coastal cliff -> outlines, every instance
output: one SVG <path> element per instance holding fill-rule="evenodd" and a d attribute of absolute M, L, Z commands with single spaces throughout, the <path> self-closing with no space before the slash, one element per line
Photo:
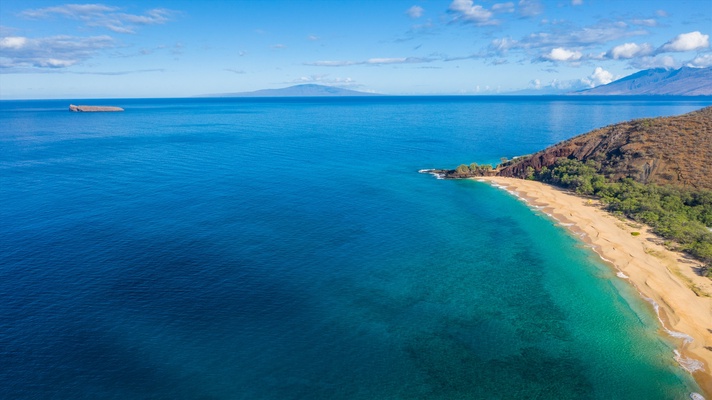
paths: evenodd
<path fill-rule="evenodd" d="M 69 110 L 73 112 L 120 112 L 125 110 L 121 107 L 107 106 L 86 106 L 78 105 L 80 106 L 70 104 Z"/>

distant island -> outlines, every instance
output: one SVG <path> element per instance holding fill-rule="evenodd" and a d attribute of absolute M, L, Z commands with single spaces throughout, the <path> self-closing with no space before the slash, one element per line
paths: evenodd
<path fill-rule="evenodd" d="M 266 89 L 248 92 L 227 93 L 203 95 L 199 97 L 339 97 L 362 96 L 381 96 L 378 94 L 358 91 L 329 86 L 314 84 L 303 84 L 277 89 Z"/>
<path fill-rule="evenodd" d="M 707 96 L 712 96 L 712 67 L 700 68 L 683 67 L 679 69 L 670 69 L 660 68 L 643 70 L 612 82 L 608 84 L 574 92 L 551 88 L 547 89 L 527 89 L 504 94 L 506 95 L 601 95 L 605 96 L 634 95 Z M 324 85 L 312 84 L 302 84 L 283 88 L 273 89 L 265 89 L 247 92 L 223 93 L 201 95 L 196 97 L 325 97 L 386 96 L 382 94 L 365 92 Z"/>
<path fill-rule="evenodd" d="M 670 95 L 689 96 L 712 95 L 712 67 L 706 68 L 697 68 L 683 67 L 679 69 L 668 69 L 662 68 L 643 70 L 610 83 L 589 89 L 570 93 L 581 95 Z"/>
<path fill-rule="evenodd" d="M 121 107 L 107 106 L 96 106 L 78 105 L 80 106 L 70 104 L 69 111 L 76 112 L 120 112 L 125 110 Z"/>

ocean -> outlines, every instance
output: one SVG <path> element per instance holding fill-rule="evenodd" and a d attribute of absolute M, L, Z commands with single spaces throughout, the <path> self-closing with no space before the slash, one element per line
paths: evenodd
<path fill-rule="evenodd" d="M 653 308 L 584 244 L 546 217 L 505 192 L 481 182 L 438 180 L 417 170 L 477 163 L 498 163 L 500 158 L 527 154 L 592 129 L 628 119 L 681 114 L 712 104 L 712 98 L 627 97 L 367 97 L 361 98 L 36 100 L 0 101 L 0 398 L 18 399 L 686 399 L 700 388 L 674 360 L 675 341 L 663 334 Z M 70 113 L 68 104 L 120 105 L 122 113 Z"/>

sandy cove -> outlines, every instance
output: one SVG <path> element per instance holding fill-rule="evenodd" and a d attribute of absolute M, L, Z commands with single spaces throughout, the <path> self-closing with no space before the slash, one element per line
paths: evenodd
<path fill-rule="evenodd" d="M 705 398 L 712 399 L 712 296 L 712 280 L 695 274 L 695 269 L 701 264 L 691 260 L 682 253 L 670 251 L 660 244 L 663 240 L 651 233 L 649 227 L 637 225 L 632 221 L 619 219 L 602 209 L 598 201 L 579 197 L 564 190 L 540 182 L 501 177 L 477 178 L 500 186 L 521 198 L 531 205 L 538 207 L 575 233 L 580 234 L 585 242 L 591 245 L 600 256 L 618 270 L 618 276 L 629 281 L 656 309 L 661 323 L 661 333 L 670 337 L 677 342 L 679 350 L 676 359 L 686 369 L 691 372 L 704 391 Z M 637 237 L 631 232 L 640 232 Z"/>

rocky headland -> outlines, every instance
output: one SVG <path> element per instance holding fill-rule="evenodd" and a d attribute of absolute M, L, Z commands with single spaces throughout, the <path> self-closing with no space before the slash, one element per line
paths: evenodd
<path fill-rule="evenodd" d="M 454 169 L 438 169 L 420 171 L 435 174 L 446 179 L 458 179 L 485 176 L 497 176 L 527 178 L 545 168 L 552 168 L 559 159 L 574 159 L 582 162 L 593 161 L 599 173 L 613 182 L 627 177 L 644 184 L 650 183 L 712 190 L 712 106 L 700 110 L 679 116 L 638 119 L 607 126 L 556 144 L 537 153 L 505 161 L 493 168 L 489 165 L 461 165 Z"/>

